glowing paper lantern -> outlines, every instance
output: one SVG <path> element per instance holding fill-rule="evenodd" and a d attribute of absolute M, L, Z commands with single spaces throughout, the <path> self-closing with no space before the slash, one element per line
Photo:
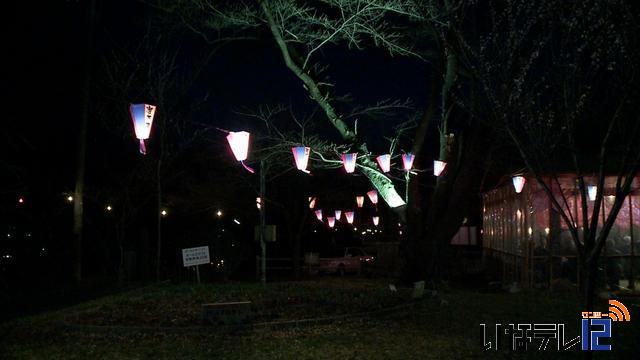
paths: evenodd
<path fill-rule="evenodd" d="M 328 226 L 331 228 L 333 228 L 335 225 L 335 220 L 337 220 L 333 217 L 327 217 Z"/>
<path fill-rule="evenodd" d="M 355 169 L 356 161 L 357 157 L 357 153 L 349 153 L 345 154 L 342 154 L 341 156 L 345 170 L 348 173 L 353 173 Z"/>
<path fill-rule="evenodd" d="M 130 112 L 134 127 L 136 138 L 139 139 L 140 153 L 145 154 L 147 153 L 144 141 L 149 138 L 151 129 L 155 114 L 156 106 L 147 104 L 130 104 Z"/>
<path fill-rule="evenodd" d="M 446 162 L 445 162 L 438 160 L 434 160 L 434 175 L 436 176 L 440 176 L 441 172 L 442 173 L 446 166 Z"/>
<path fill-rule="evenodd" d="M 256 205 L 257 209 L 261 209 L 262 205 L 262 201 L 261 197 L 257 197 L 256 200 Z"/>
<path fill-rule="evenodd" d="M 308 198 L 309 202 L 309 208 L 311 209 L 315 208 L 316 200 L 316 198 L 314 197 L 310 197 Z"/>
<path fill-rule="evenodd" d="M 323 210 L 319 209 L 315 211 L 316 218 L 320 221 L 322 221 L 322 211 Z"/>
<path fill-rule="evenodd" d="M 597 186 L 593 185 L 588 185 L 587 187 L 589 200 L 593 201 L 596 199 L 597 191 Z"/>
<path fill-rule="evenodd" d="M 411 153 L 406 153 L 402 155 L 403 165 L 405 170 L 407 171 L 411 170 L 415 156 Z"/>
<path fill-rule="evenodd" d="M 371 202 L 375 205 L 378 203 L 378 194 L 376 190 L 372 190 L 368 192 L 367 191 L 367 195 Z"/>
<path fill-rule="evenodd" d="M 342 211 L 340 210 L 335 210 L 335 218 L 339 221 L 341 219 Z"/>
<path fill-rule="evenodd" d="M 306 173 L 310 173 L 307 169 L 308 162 L 310 153 L 310 147 L 293 147 L 292 150 L 297 169 L 298 169 Z"/>
<path fill-rule="evenodd" d="M 373 216 L 372 219 L 374 225 L 377 226 L 378 226 L 379 222 L 379 217 L 377 216 Z"/>
<path fill-rule="evenodd" d="M 364 203 L 364 196 L 356 196 L 356 201 L 358 208 L 362 208 Z"/>
<path fill-rule="evenodd" d="M 376 158 L 377 161 L 379 166 L 384 173 L 386 173 L 390 171 L 390 155 L 388 154 L 383 154 L 385 155 L 381 155 Z"/>
<path fill-rule="evenodd" d="M 515 176 L 513 177 L 512 178 L 512 182 L 516 193 L 521 193 L 522 190 L 526 182 L 526 179 L 522 176 Z"/>
<path fill-rule="evenodd" d="M 254 170 L 247 166 L 243 161 L 247 159 L 248 153 L 249 143 L 250 137 L 250 133 L 243 131 L 238 132 L 229 132 L 226 138 L 236 159 L 242 164 L 245 169 L 254 174 Z"/>
<path fill-rule="evenodd" d="M 353 223 L 354 219 L 354 212 L 352 211 L 348 211 L 346 212 L 345 213 L 345 217 L 348 223 L 351 224 Z"/>

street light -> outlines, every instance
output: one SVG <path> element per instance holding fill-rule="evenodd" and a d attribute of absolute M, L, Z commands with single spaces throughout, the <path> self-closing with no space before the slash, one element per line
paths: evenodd
<path fill-rule="evenodd" d="M 73 202 L 73 196 L 69 195 L 67 198 L 68 203 L 69 202 Z"/>
<path fill-rule="evenodd" d="M 109 205 L 107 205 L 105 209 L 107 209 L 105 210 L 109 212 L 112 211 L 112 207 Z"/>
<path fill-rule="evenodd" d="M 165 217 L 169 214 L 168 213 L 167 211 L 163 209 L 161 212 L 161 214 L 164 218 Z"/>

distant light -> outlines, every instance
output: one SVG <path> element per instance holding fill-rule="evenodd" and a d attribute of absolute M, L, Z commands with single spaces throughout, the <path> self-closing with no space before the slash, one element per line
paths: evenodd
<path fill-rule="evenodd" d="M 352 211 L 348 211 L 346 212 L 345 213 L 345 217 L 348 223 L 351 224 L 353 223 L 354 219 L 354 212 Z"/>
<path fill-rule="evenodd" d="M 357 231 L 358 230 L 357 227 L 354 227 L 354 231 Z"/>
<path fill-rule="evenodd" d="M 322 211 L 323 210 L 319 209 L 314 212 L 316 216 L 316 218 L 320 221 L 322 221 L 323 215 L 322 216 Z"/>
<path fill-rule="evenodd" d="M 376 190 L 372 190 L 368 192 L 367 191 L 367 195 L 370 200 L 373 203 L 371 204 L 377 205 L 378 201 L 378 194 Z"/>
<path fill-rule="evenodd" d="M 308 198 L 309 202 L 309 208 L 311 209 L 315 208 L 316 200 L 316 198 L 314 197 L 310 197 Z"/>
<path fill-rule="evenodd" d="M 340 210 L 335 210 L 335 216 L 336 220 L 340 221 L 339 220 L 341 219 L 342 211 Z"/>
<path fill-rule="evenodd" d="M 364 203 L 364 196 L 356 196 L 356 201 L 358 208 L 362 208 Z"/>
<path fill-rule="evenodd" d="M 241 224 L 237 219 L 233 219 L 234 223 L 235 223 L 239 225 Z"/>
<path fill-rule="evenodd" d="M 111 210 L 112 212 L 112 207 L 109 205 L 106 206 L 106 211 L 110 212 Z"/>
<path fill-rule="evenodd" d="M 528 235 L 532 235 L 532 229 L 530 226 L 528 229 Z"/>
<path fill-rule="evenodd" d="M 73 196 L 68 196 L 67 199 L 68 202 L 73 202 Z"/>
<path fill-rule="evenodd" d="M 512 178 L 512 182 L 516 193 L 520 193 L 522 190 L 526 182 L 526 179 L 522 176 L 513 176 Z"/>
<path fill-rule="evenodd" d="M 522 215 L 521 209 L 520 211 L 519 208 L 516 212 L 517 218 L 520 218 Z"/>
<path fill-rule="evenodd" d="M 377 216 L 373 216 L 372 219 L 374 225 L 377 226 L 378 226 L 379 222 L 379 217 Z"/>
<path fill-rule="evenodd" d="M 222 211 L 220 210 L 219 209 L 216 213 L 217 216 L 220 217 L 223 215 Z"/>
<path fill-rule="evenodd" d="M 550 231 L 551 230 L 547 227 L 543 230 L 546 232 L 544 233 L 548 235 Z"/>
<path fill-rule="evenodd" d="M 162 210 L 161 213 L 162 216 L 167 216 L 168 212 L 166 210 Z"/>
<path fill-rule="evenodd" d="M 403 234 L 402 230 L 399 230 L 399 235 L 402 235 Z"/>
<path fill-rule="evenodd" d="M 588 185 L 587 187 L 589 200 L 594 201 L 596 198 L 598 188 L 594 185 Z"/>
<path fill-rule="evenodd" d="M 257 197 L 256 200 L 256 205 L 257 209 L 261 209 L 262 205 L 262 201 L 261 197 Z"/>
<path fill-rule="evenodd" d="M 23 204 L 25 201 L 21 196 L 18 200 L 19 205 L 20 204 Z"/>
<path fill-rule="evenodd" d="M 328 226 L 331 228 L 333 228 L 334 227 L 336 218 L 334 217 L 327 217 Z"/>
<path fill-rule="evenodd" d="M 441 174 L 444 170 L 447 164 L 445 162 L 438 160 L 434 160 L 433 170 L 435 176 L 440 176 Z"/>

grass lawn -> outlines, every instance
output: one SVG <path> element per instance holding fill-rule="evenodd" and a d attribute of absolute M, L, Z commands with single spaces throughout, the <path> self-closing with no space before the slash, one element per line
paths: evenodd
<path fill-rule="evenodd" d="M 321 278 L 313 281 L 273 283 L 265 290 L 257 283 L 191 284 L 159 284 L 80 304 L 70 308 L 15 320 L 0 325 L 0 359 L 314 359 L 455 359 L 480 358 L 581 358 L 581 351 L 556 352 L 553 341 L 545 353 L 531 349 L 524 353 L 494 352 L 480 352 L 481 340 L 480 323 L 565 323 L 568 337 L 579 336 L 581 309 L 573 294 L 554 294 L 546 292 L 485 293 L 469 290 L 450 289 L 440 292 L 438 298 L 427 297 L 411 307 L 403 306 L 411 301 L 409 288 L 394 293 L 388 290 L 388 281 L 353 278 Z M 200 308 L 201 303 L 251 300 L 254 323 L 277 322 L 352 314 L 366 314 L 339 320 L 302 326 L 268 326 L 249 328 L 213 325 L 201 327 Z M 621 299 L 631 312 L 632 321 L 613 323 L 612 347 L 614 351 L 597 353 L 594 358 L 610 358 L 631 359 L 640 357 L 640 328 L 638 299 Z M 601 311 L 606 311 L 606 300 L 599 303 Z M 377 311 L 394 307 L 392 312 Z"/>

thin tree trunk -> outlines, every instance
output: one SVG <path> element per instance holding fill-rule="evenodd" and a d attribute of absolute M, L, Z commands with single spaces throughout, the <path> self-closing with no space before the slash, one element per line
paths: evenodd
<path fill-rule="evenodd" d="M 73 230 L 74 234 L 73 245 L 73 276 L 76 281 L 82 281 L 82 242 L 84 213 L 83 203 L 85 170 L 86 162 L 86 138 L 89 114 L 89 105 L 91 82 L 92 58 L 94 43 L 94 33 L 96 13 L 96 0 L 91 0 L 89 4 L 88 15 L 85 61 L 84 78 L 82 89 L 80 130 L 78 142 L 77 167 L 76 181 L 74 195 L 74 225 Z"/>

